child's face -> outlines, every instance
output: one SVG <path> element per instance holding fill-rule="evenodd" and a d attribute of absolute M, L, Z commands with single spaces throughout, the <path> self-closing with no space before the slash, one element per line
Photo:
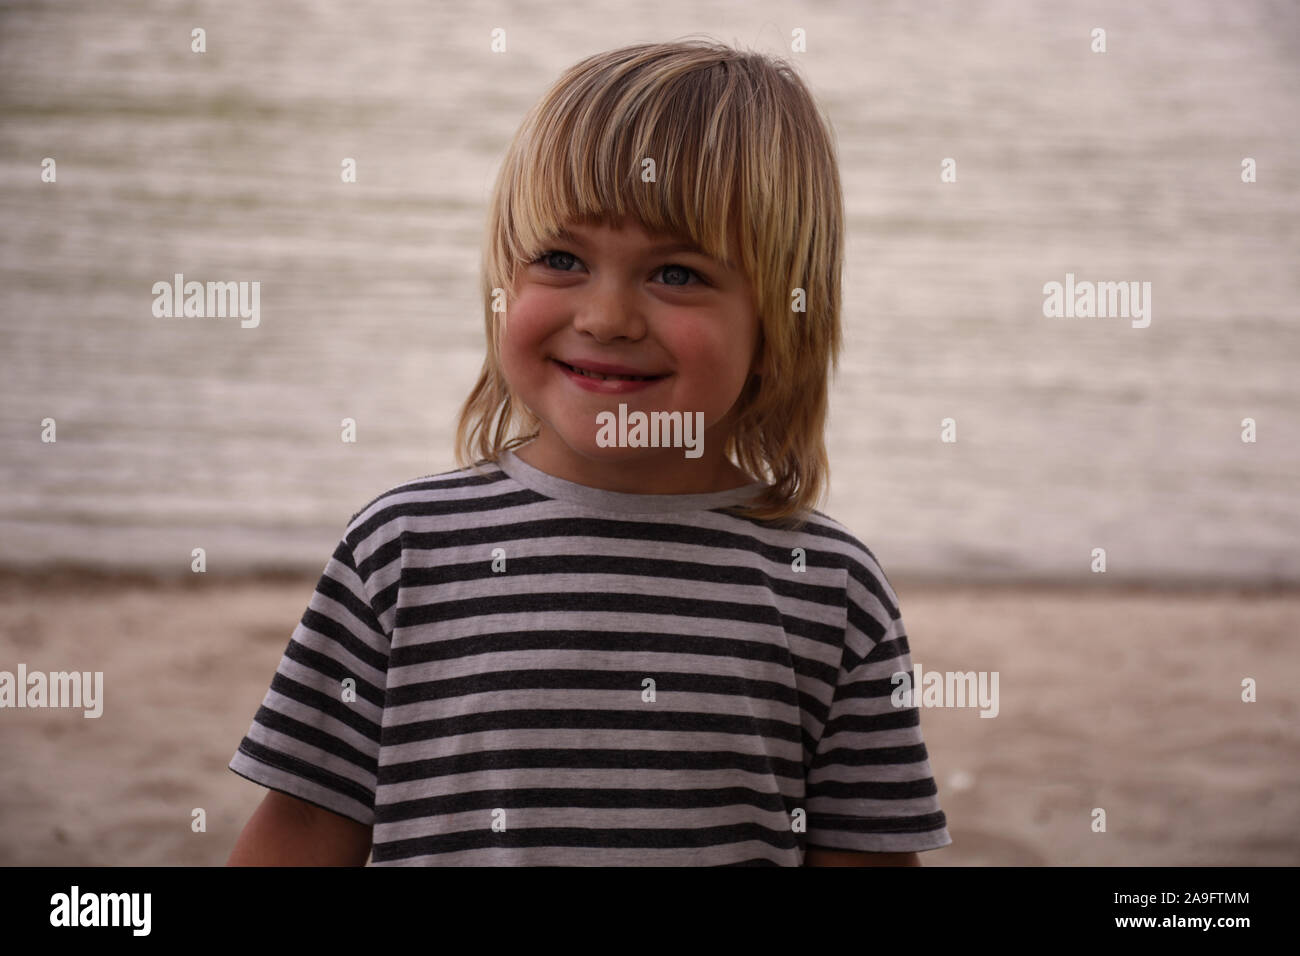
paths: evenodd
<path fill-rule="evenodd" d="M 566 229 L 573 238 L 555 239 L 537 261 L 520 267 L 515 286 L 516 297 L 506 317 L 502 354 L 503 371 L 514 393 L 542 421 L 541 432 L 524 459 L 558 476 L 621 490 L 670 493 L 712 489 L 711 483 L 736 487 L 737 472 L 721 454 L 731 423 L 728 415 L 752 371 L 758 371 L 758 324 L 751 288 L 742 273 L 698 252 L 656 247 L 674 244 L 674 238 L 649 235 L 634 221 L 619 228 L 571 223 Z M 617 416 L 620 402 L 631 412 L 678 411 L 695 423 L 703 415 L 702 457 L 688 459 L 683 448 L 601 447 L 597 442 L 597 414 L 608 410 Z M 568 371 L 560 362 L 591 368 L 595 362 L 661 378 L 648 382 L 600 381 Z"/>

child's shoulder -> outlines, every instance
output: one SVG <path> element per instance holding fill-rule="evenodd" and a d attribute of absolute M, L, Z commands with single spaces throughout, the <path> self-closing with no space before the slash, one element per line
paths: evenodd
<path fill-rule="evenodd" d="M 408 516 L 457 512 L 464 500 L 475 496 L 477 488 L 509 481 L 509 477 L 495 462 L 486 462 L 414 478 L 393 486 L 373 497 L 352 515 L 348 522 L 347 535 L 350 540 L 367 537 L 378 528 Z"/>
<path fill-rule="evenodd" d="M 809 546 L 842 558 L 846 561 L 878 570 L 880 566 L 874 554 L 850 528 L 821 511 L 808 508 L 798 526 L 783 529 L 794 539 L 802 539 Z"/>
<path fill-rule="evenodd" d="M 810 509 L 810 517 L 801 528 L 800 534 L 808 537 L 810 545 L 843 567 L 855 590 L 864 590 L 876 598 L 891 617 L 898 617 L 898 598 L 875 554 L 851 529 L 821 511 Z"/>

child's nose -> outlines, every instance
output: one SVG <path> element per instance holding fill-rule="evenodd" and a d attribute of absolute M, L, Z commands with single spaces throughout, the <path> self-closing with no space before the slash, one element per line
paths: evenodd
<path fill-rule="evenodd" d="M 647 324 L 646 316 L 636 294 L 625 287 L 606 287 L 592 291 L 577 308 L 574 318 L 575 328 L 592 335 L 600 341 L 619 337 L 640 338 L 645 335 Z"/>

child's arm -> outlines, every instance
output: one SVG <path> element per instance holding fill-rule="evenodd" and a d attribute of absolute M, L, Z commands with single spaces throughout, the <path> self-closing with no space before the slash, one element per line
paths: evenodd
<path fill-rule="evenodd" d="M 227 862 L 228 866 L 364 866 L 371 853 L 373 828 L 275 790 L 270 790 L 245 826 Z"/>
<path fill-rule="evenodd" d="M 922 866 L 918 852 L 894 853 L 886 853 L 824 850 L 810 847 L 805 852 L 804 866 Z"/>

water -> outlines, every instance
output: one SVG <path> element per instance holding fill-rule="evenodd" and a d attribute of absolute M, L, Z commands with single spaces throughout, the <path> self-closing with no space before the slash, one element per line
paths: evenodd
<path fill-rule="evenodd" d="M 186 570 L 192 547 L 206 547 L 210 571 L 273 565 L 319 571 L 350 514 L 396 482 L 451 469 L 455 414 L 476 377 L 483 350 L 477 269 L 487 195 L 510 136 L 528 107 L 565 66 L 596 50 L 694 32 L 782 54 L 793 26 L 807 30 L 809 51 L 796 60 L 837 129 L 848 211 L 843 356 L 828 435 L 834 485 L 823 509 L 853 529 L 893 575 L 1092 578 L 1091 549 L 1106 547 L 1110 578 L 1300 582 L 1300 330 L 1298 88 L 1299 13 L 1287 3 L 1041 4 L 1018 3 L 630 4 L 611 17 L 606 4 L 485 4 L 470 13 L 423 3 L 223 3 L 7 4 L 0 6 L 0 448 L 0 564 L 71 560 L 113 567 Z M 190 278 L 262 282 L 261 325 L 153 318 L 151 284 L 179 272 Z M 1049 320 L 1042 315 L 1042 286 L 1070 272 L 1079 279 L 1151 281 L 1153 323 L 1136 330 L 1124 319 Z M 342 157 L 358 159 L 359 184 L 339 183 Z M 192 27 L 206 28 L 209 53 L 188 52 Z M 42 157 L 58 160 L 58 184 L 39 182 Z M 508 54 L 489 52 L 490 30 L 507 29 Z M 1092 27 L 1107 29 L 1108 53 L 1088 51 Z M 1240 182 L 1241 157 L 1258 160 L 1258 183 Z M 957 159 L 958 182 L 939 183 L 941 158 Z M 339 441 L 342 418 L 357 419 L 358 444 Z M 58 443 L 39 441 L 43 418 L 58 420 Z M 939 442 L 941 419 L 956 419 L 958 442 Z M 1258 443 L 1240 442 L 1242 418 L 1257 420 Z"/>

